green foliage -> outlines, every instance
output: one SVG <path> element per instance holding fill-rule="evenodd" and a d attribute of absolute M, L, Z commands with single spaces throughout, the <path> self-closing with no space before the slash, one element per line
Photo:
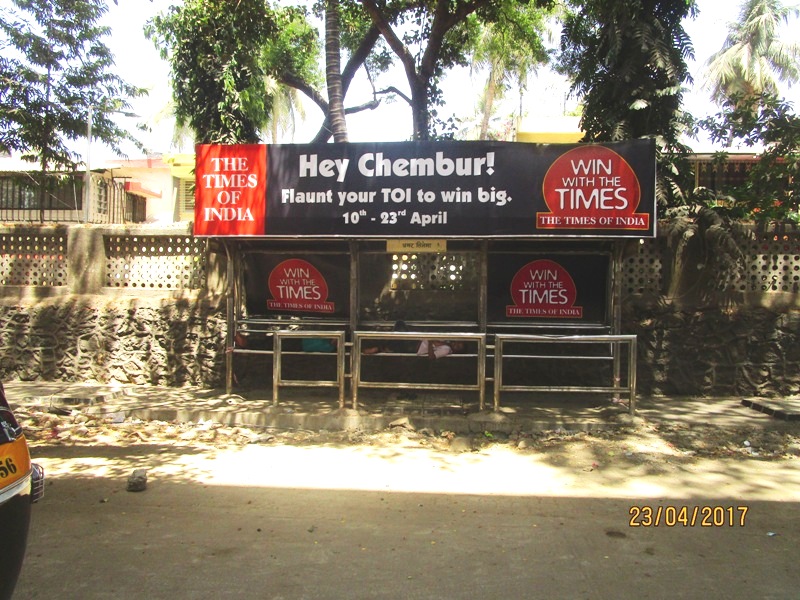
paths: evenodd
<path fill-rule="evenodd" d="M 524 87 L 526 75 L 539 65 L 548 63 L 550 57 L 544 42 L 547 19 L 553 12 L 546 7 L 541 7 L 534 3 L 503 3 L 491 21 L 482 23 L 479 36 L 472 58 L 475 64 L 482 66 L 500 65 L 507 76 L 506 81 L 512 80 Z"/>
<path fill-rule="evenodd" d="M 736 294 L 731 292 L 735 285 L 745 274 L 745 256 L 742 249 L 754 238 L 753 232 L 741 221 L 729 212 L 696 204 L 667 209 L 660 234 L 666 238 L 668 246 L 672 251 L 670 287 L 666 295 L 672 299 L 708 302 L 716 305 L 735 304 L 738 299 Z"/>
<path fill-rule="evenodd" d="M 409 0 L 382 2 L 371 0 L 359 0 L 404 69 L 410 90 L 410 97 L 403 97 L 410 103 L 414 125 L 413 139 L 451 138 L 457 127 L 451 120 L 442 120 L 437 110 L 445 103 L 440 84 L 446 71 L 456 66 L 467 66 L 479 39 L 483 25 L 497 22 L 515 12 L 514 7 L 520 6 L 549 7 L 554 3 L 549 0 L 439 0 L 432 2 L 425 0 Z"/>
<path fill-rule="evenodd" d="M 477 139 L 505 139 L 514 128 L 505 126 L 500 130 L 490 130 L 490 124 L 498 103 L 504 98 L 507 92 L 513 89 L 519 90 L 520 98 L 527 87 L 527 77 L 540 66 L 549 62 L 549 53 L 543 41 L 546 35 L 548 11 L 531 4 L 506 3 L 502 5 L 495 21 L 481 26 L 481 33 L 472 55 L 472 66 L 488 70 L 487 80 L 479 100 L 480 123 L 477 128 Z M 504 126 L 514 122 L 513 114 L 510 120 L 504 120 Z"/>
<path fill-rule="evenodd" d="M 369 35 L 374 25 L 366 12 L 359 2 L 341 0 L 339 4 L 340 12 L 340 24 L 341 46 L 352 55 Z M 373 47 L 364 65 L 372 79 L 385 72 L 392 66 L 393 60 L 391 49 L 380 39 Z M 392 5 L 386 8 L 388 17 L 393 20 L 401 5 Z"/>
<path fill-rule="evenodd" d="M 530 37 L 532 17 L 520 18 L 529 6 L 551 6 L 551 0 L 438 0 L 432 3 L 427 0 L 339 0 L 335 3 L 319 0 L 311 5 L 317 17 L 331 16 L 330 9 L 335 6 L 341 50 L 350 55 L 337 76 L 327 70 L 323 79 L 319 63 L 322 56 L 321 34 L 312 24 L 306 9 L 298 6 L 271 7 L 265 0 L 188 0 L 180 7 L 175 7 L 148 22 L 147 34 L 159 47 L 172 68 L 173 91 L 178 125 L 188 125 L 195 133 L 199 142 L 227 143 L 257 141 L 259 131 L 266 129 L 273 87 L 264 85 L 268 78 L 301 91 L 322 109 L 325 119 L 316 141 L 327 139 L 331 130 L 332 98 L 325 98 L 324 82 L 334 86 L 328 90 L 336 99 L 344 97 L 357 70 L 364 66 L 372 83 L 398 59 L 406 74 L 410 90 L 408 95 L 394 86 L 381 90 L 374 89 L 372 100 L 346 109 L 346 113 L 375 108 L 381 96 L 408 100 L 414 118 L 415 138 L 424 139 L 434 135 L 451 136 L 456 127 L 439 119 L 437 110 L 445 101 L 439 84 L 448 68 L 467 64 L 483 23 L 502 22 L 517 28 L 508 35 L 539 56 L 540 42 Z M 337 53 L 331 49 L 325 63 L 334 65 Z"/>
<path fill-rule="evenodd" d="M 108 9 L 105 0 L 15 0 L 0 8 L 0 81 L 0 152 L 20 151 L 26 160 L 39 163 L 43 170 L 75 167 L 79 156 L 69 148 L 68 142 L 87 137 L 90 110 L 93 116 L 93 135 L 117 151 L 122 140 L 135 141 L 131 134 L 117 126 L 111 119 L 112 113 L 129 109 L 128 99 L 144 94 L 144 90 L 131 86 L 114 74 L 113 56 L 103 41 L 110 31 L 98 23 Z"/>
<path fill-rule="evenodd" d="M 170 62 L 177 125 L 189 125 L 199 143 L 253 143 L 259 141 L 259 133 L 266 125 L 270 110 L 271 96 L 267 95 L 265 73 L 261 58 L 268 41 L 276 32 L 275 16 L 263 0 L 187 0 L 181 7 L 172 6 L 166 14 L 156 16 L 148 22 L 146 33 L 161 50 L 162 56 Z"/>
<path fill-rule="evenodd" d="M 729 145 L 737 140 L 749 147 L 763 147 L 758 161 L 750 171 L 744 185 L 738 189 L 722 190 L 722 193 L 730 194 L 733 207 L 758 221 L 781 221 L 800 222 L 800 176 L 800 117 L 794 114 L 792 104 L 769 94 L 757 96 L 734 96 L 725 103 L 721 112 L 700 122 L 701 127 L 708 131 L 713 141 Z M 726 160 L 723 152 L 719 160 Z"/>
<path fill-rule="evenodd" d="M 325 82 L 318 63 L 322 51 L 318 31 L 310 24 L 308 11 L 300 7 L 285 7 L 274 11 L 275 24 L 274 33 L 265 42 L 263 48 L 263 65 L 265 70 L 279 80 L 284 75 L 289 74 L 293 77 L 306 82 L 313 87 L 321 85 Z"/>
<path fill-rule="evenodd" d="M 610 141 L 651 137 L 656 139 L 659 163 L 658 199 L 661 204 L 676 205 L 686 201 L 683 192 L 687 170 L 685 160 L 688 150 L 679 140 L 689 124 L 681 108 L 683 85 L 692 82 L 685 60 L 693 54 L 692 44 L 682 25 L 683 20 L 695 12 L 694 0 L 631 0 L 624 2 L 613 0 L 571 0 L 572 11 L 565 17 L 558 70 L 572 78 L 572 91 L 585 103 L 581 126 L 586 133 L 585 141 Z"/>
<path fill-rule="evenodd" d="M 721 49 L 707 61 L 708 71 L 707 81 L 713 98 L 717 103 L 722 103 L 734 96 L 757 96 L 763 93 L 777 94 L 777 80 L 795 84 L 800 78 L 800 45 L 783 40 L 779 27 L 788 23 L 792 16 L 797 17 L 800 12 L 798 8 L 785 7 L 780 0 L 744 0 L 738 21 L 729 26 L 729 33 Z"/>

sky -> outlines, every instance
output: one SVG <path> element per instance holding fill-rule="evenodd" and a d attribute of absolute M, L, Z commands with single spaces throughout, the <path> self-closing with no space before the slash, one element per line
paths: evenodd
<path fill-rule="evenodd" d="M 119 125 L 133 130 L 137 123 L 145 123 L 152 129 L 151 134 L 137 134 L 151 153 L 191 151 L 191 147 L 172 145 L 173 121 L 169 113 L 169 65 L 161 59 L 154 43 L 144 37 L 143 28 L 147 20 L 154 15 L 167 10 L 174 0 L 118 0 L 117 5 L 111 3 L 104 22 L 112 28 L 112 34 L 106 41 L 114 56 L 119 75 L 126 81 L 149 90 L 149 96 L 132 100 L 132 110 L 139 118 L 118 116 Z M 688 62 L 696 83 L 684 96 L 686 109 L 698 118 L 717 112 L 708 97 L 708 91 L 701 89 L 702 69 L 709 56 L 721 48 L 727 34 L 727 24 L 737 18 L 740 3 L 727 0 L 698 0 L 699 14 L 695 20 L 688 20 L 684 25 L 694 45 L 695 59 Z M 404 102 L 398 101 L 379 109 L 348 117 L 348 132 L 350 141 L 398 141 L 408 139 L 411 131 L 410 112 Z M 575 106 L 576 100 L 567 96 L 568 89 L 563 79 L 553 73 L 543 72 L 529 81 L 529 92 L 523 100 L 523 111 L 543 116 L 557 116 Z M 470 75 L 467 69 L 461 69 L 445 80 L 446 109 L 463 117 L 474 111 L 474 91 L 483 83 Z M 321 120 L 321 112 L 310 103 L 307 109 L 307 123 L 297 125 L 294 138 L 282 142 L 307 143 L 316 132 Z M 113 158 L 113 153 L 95 140 L 91 150 L 92 162 Z M 369 99 L 367 86 L 361 85 L 362 96 L 348 94 L 348 104 L 356 104 Z M 800 107 L 800 84 L 786 90 L 786 97 Z M 800 27 L 787 28 L 787 34 L 800 40 Z M 142 154 L 132 147 L 128 152 L 131 158 Z M 354 84 L 350 93 L 358 92 L 359 86 Z M 707 149 L 695 147 L 697 151 Z"/>

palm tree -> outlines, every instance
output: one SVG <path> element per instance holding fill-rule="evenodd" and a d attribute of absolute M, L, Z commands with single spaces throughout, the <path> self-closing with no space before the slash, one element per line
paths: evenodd
<path fill-rule="evenodd" d="M 560 48 L 559 71 L 571 79 L 571 91 L 583 105 L 581 128 L 585 133 L 583 141 L 602 142 L 646 137 L 656 139 L 659 166 L 656 192 L 659 203 L 669 205 L 685 203 L 683 191 L 689 171 L 684 159 L 689 149 L 681 141 L 689 120 L 682 107 L 684 86 L 692 81 L 686 61 L 693 53 L 692 43 L 683 26 L 684 20 L 695 13 L 695 1 L 687 0 L 569 0 L 570 10 L 565 16 Z"/>
<path fill-rule="evenodd" d="M 533 5 L 519 8 L 504 19 L 484 27 L 472 57 L 472 69 L 488 69 L 487 79 L 480 101 L 479 109 L 481 116 L 479 139 L 483 140 L 488 139 L 489 121 L 493 116 L 497 102 L 501 101 L 508 90 L 517 85 L 521 96 L 526 89 L 528 75 L 539 66 L 548 62 L 549 57 L 543 41 L 547 13 Z"/>
<path fill-rule="evenodd" d="M 348 142 L 348 137 L 343 100 L 344 94 L 341 74 L 339 0 L 327 0 L 325 4 L 325 54 L 330 123 L 335 142 Z"/>
<path fill-rule="evenodd" d="M 729 33 L 721 50 L 712 55 L 707 62 L 707 85 L 714 101 L 721 104 L 733 98 L 758 96 L 764 93 L 777 94 L 779 81 L 791 84 L 800 81 L 800 46 L 795 43 L 787 44 L 780 39 L 780 24 L 787 24 L 792 16 L 797 17 L 800 10 L 783 6 L 781 0 L 745 0 L 741 8 L 739 20 L 729 26 Z"/>
<path fill-rule="evenodd" d="M 293 137 L 297 118 L 302 122 L 305 118 L 305 112 L 300 93 L 297 89 L 281 84 L 269 76 L 266 85 L 267 92 L 273 99 L 272 111 L 268 122 L 266 131 L 272 143 L 280 143 L 284 135 L 288 135 L 291 141 Z"/>

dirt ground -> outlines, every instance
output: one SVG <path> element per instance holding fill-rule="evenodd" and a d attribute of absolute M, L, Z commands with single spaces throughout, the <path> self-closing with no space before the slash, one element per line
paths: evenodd
<path fill-rule="evenodd" d="M 210 421 L 193 424 L 127 420 L 118 423 L 77 412 L 19 412 L 34 457 L 47 471 L 46 498 L 35 506 L 26 559 L 15 600 L 63 597 L 183 600 L 201 598 L 337 599 L 580 598 L 664 598 L 742 598 L 796 598 L 800 575 L 796 567 L 800 486 L 798 425 L 719 427 L 633 420 L 631 424 L 586 432 L 557 430 L 532 433 L 455 435 L 448 431 L 413 430 L 401 418 L 395 426 L 376 433 L 232 428 Z M 130 491 L 136 470 L 147 475 L 143 492 Z M 662 522 L 651 521 L 660 506 Z"/>
<path fill-rule="evenodd" d="M 721 496 L 768 500 L 800 500 L 800 427 L 796 422 L 727 426 L 664 421 L 655 424 L 636 417 L 628 426 L 612 425 L 587 432 L 563 430 L 524 432 L 509 435 L 489 432 L 467 435 L 427 429 L 416 430 L 403 418 L 395 426 L 379 432 L 254 429 L 224 426 L 216 422 L 180 423 L 126 419 L 120 423 L 75 411 L 57 413 L 33 411 L 19 413 L 34 456 L 54 478 L 84 475 L 94 470 L 121 483 L 136 468 L 145 470 L 152 481 L 175 481 L 229 485 L 254 484 L 281 487 L 489 494 L 621 497 L 666 497 Z"/>
<path fill-rule="evenodd" d="M 738 460 L 789 461 L 800 458 L 800 424 L 785 423 L 783 427 L 741 426 L 723 428 L 702 424 L 671 423 L 649 424 L 640 419 L 630 426 L 611 426 L 587 432 L 562 430 L 523 432 L 509 435 L 489 432 L 465 436 L 446 431 L 416 430 L 402 419 L 396 426 L 380 432 L 253 429 L 227 426 L 211 421 L 196 423 L 176 423 L 130 419 L 119 422 L 74 411 L 48 412 L 20 409 L 17 414 L 32 448 L 51 446 L 104 445 L 119 447 L 146 444 L 174 444 L 206 449 L 236 448 L 252 444 L 265 445 L 317 446 L 418 447 L 434 451 L 483 453 L 501 450 L 525 454 L 540 453 L 563 456 L 566 460 L 586 454 L 637 463 L 670 458 L 689 461 L 693 458 L 712 458 Z"/>

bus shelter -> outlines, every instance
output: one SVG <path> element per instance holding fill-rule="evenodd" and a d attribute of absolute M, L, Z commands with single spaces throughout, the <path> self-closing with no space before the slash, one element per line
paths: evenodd
<path fill-rule="evenodd" d="M 197 148 L 194 234 L 218 239 L 228 256 L 228 293 L 226 385 L 230 393 L 235 379 L 235 361 L 247 354 L 270 356 L 273 400 L 277 404 L 282 386 L 327 386 L 338 389 L 340 406 L 357 406 L 363 388 L 461 390 L 476 393 L 481 410 L 489 403 L 498 411 L 504 395 L 516 392 L 593 392 L 627 396 L 631 413 L 635 410 L 636 338 L 620 332 L 619 282 L 623 241 L 655 236 L 655 147 L 650 140 L 607 144 L 535 144 L 504 142 L 417 142 L 305 145 L 202 145 Z M 289 362 L 297 360 L 304 366 L 290 373 Z"/>

